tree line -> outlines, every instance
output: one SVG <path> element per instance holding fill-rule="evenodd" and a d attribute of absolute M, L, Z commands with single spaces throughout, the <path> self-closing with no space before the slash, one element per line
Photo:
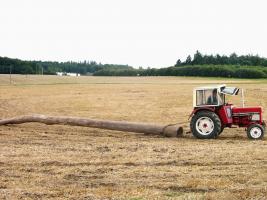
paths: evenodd
<path fill-rule="evenodd" d="M 255 67 L 244 66 L 222 65 L 196 65 L 194 66 L 172 67 L 156 69 L 155 68 L 149 69 L 133 69 L 129 70 L 125 69 L 118 70 L 106 69 L 98 71 L 93 74 L 96 76 L 188 76 L 211 77 L 217 77 L 240 78 L 267 78 L 267 68 L 254 66 Z"/>
<path fill-rule="evenodd" d="M 14 59 L 6 57 L 0 57 L 0 74 L 9 74 L 10 72 L 14 74 L 48 74 L 53 75 L 57 73 L 55 72 L 63 72 L 78 73 L 84 75 L 88 74 L 92 74 L 99 70 L 110 69 L 116 70 L 123 69 L 133 69 L 132 67 L 127 65 L 109 64 L 103 64 L 92 61 L 75 62 L 71 61 L 67 62 L 62 62 L 40 61 L 25 61 L 17 59 Z"/>
<path fill-rule="evenodd" d="M 141 69 L 143 68 L 135 69 L 123 69 L 117 70 L 109 69 L 105 69 L 95 72 L 94 75 L 99 76 L 190 76 L 213 77 L 222 77 L 245 78 L 267 78 L 267 59 L 256 55 L 243 55 L 239 56 L 235 53 L 233 53 L 229 56 L 222 55 L 204 55 L 197 51 L 191 59 L 190 54 L 182 63 L 181 59 L 178 59 L 175 65 L 171 67 L 157 69 L 155 68 Z"/>
<path fill-rule="evenodd" d="M 72 62 L 64 62 L 30 61 L 26 61 L 4 57 L 0 57 L 0 74 L 7 74 L 11 72 L 17 74 L 56 74 L 56 72 L 64 72 L 79 73 L 83 75 L 108 76 L 192 76 L 215 77 L 251 78 L 267 78 L 267 59 L 256 55 L 245 55 L 239 56 L 234 53 L 229 56 L 222 55 L 204 55 L 197 51 L 194 55 L 192 59 L 190 55 L 182 62 L 179 58 L 175 65 L 170 67 L 157 69 L 155 68 L 150 68 L 144 69 L 141 67 L 137 69 L 127 65 L 105 64 L 97 63 L 94 61 Z"/>
<path fill-rule="evenodd" d="M 180 58 L 177 61 L 175 65 L 176 66 L 195 65 L 231 65 L 250 66 L 263 66 L 267 67 L 267 59 L 262 57 L 260 57 L 257 55 L 243 55 L 239 56 L 235 53 L 233 53 L 229 56 L 223 55 L 222 56 L 218 54 L 216 55 L 204 55 L 202 54 L 198 51 L 197 50 L 192 59 L 190 55 L 189 54 L 184 62 L 182 62 Z"/>

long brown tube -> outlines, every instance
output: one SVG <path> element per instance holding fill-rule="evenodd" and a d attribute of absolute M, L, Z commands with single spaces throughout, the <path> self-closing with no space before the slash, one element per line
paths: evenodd
<path fill-rule="evenodd" d="M 183 134 L 183 128 L 177 125 L 160 125 L 144 123 L 140 123 L 123 121 L 116 121 L 102 120 L 83 118 L 58 116 L 60 117 L 52 116 L 48 116 L 36 114 L 34 115 L 30 115 L 20 116 L 12 118 L 0 120 L 0 125 L 17 124 L 27 123 L 34 122 L 43 123 L 49 125 L 53 125 L 58 124 L 63 125 L 80 126 L 97 128 L 104 129 L 121 131 L 141 133 L 159 135 L 163 135 L 167 137 L 177 137 Z"/>

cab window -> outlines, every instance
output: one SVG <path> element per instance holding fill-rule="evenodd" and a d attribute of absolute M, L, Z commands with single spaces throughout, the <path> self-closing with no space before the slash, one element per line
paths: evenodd
<path fill-rule="evenodd" d="M 206 105 L 221 105 L 223 104 L 223 100 L 221 95 L 218 95 L 217 90 L 218 89 L 209 89 L 207 90 L 197 90 L 196 93 L 196 104 L 197 106 Z"/>

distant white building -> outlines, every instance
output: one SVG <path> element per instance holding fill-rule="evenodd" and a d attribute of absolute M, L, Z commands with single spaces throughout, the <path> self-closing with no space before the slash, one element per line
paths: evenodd
<path fill-rule="evenodd" d="M 80 76 L 80 74 L 78 73 L 67 73 L 67 76 Z"/>
<path fill-rule="evenodd" d="M 56 72 L 56 75 L 59 76 L 63 76 L 63 72 Z"/>
<path fill-rule="evenodd" d="M 70 76 L 75 77 L 76 76 L 80 76 L 80 74 L 78 73 L 72 73 L 60 72 L 56 72 L 56 75 L 59 76 Z"/>

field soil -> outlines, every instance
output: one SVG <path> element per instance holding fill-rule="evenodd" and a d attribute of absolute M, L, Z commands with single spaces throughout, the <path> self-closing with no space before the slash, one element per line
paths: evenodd
<path fill-rule="evenodd" d="M 244 129 L 237 128 L 227 129 L 215 140 L 197 140 L 189 132 L 181 138 L 166 138 L 157 136 L 80 127 L 74 127 L 58 125 L 49 126 L 35 123 L 16 125 L 0 126 L 0 199 L 130 199 L 134 200 L 149 199 L 267 199 L 267 139 L 257 141 L 248 140 Z M 7 75 L 0 75 L 0 118 L 5 118 L 35 113 L 49 115 L 86 117 L 96 119 L 118 120 L 164 124 L 180 123 L 188 132 L 189 128 L 188 117 L 192 110 L 192 90 L 195 86 L 226 83 L 231 86 L 237 86 L 245 89 L 246 105 L 267 107 L 267 80 L 251 80 L 173 77 L 68 77 L 46 76 L 12 75 L 12 85 Z M 241 105 L 240 97 L 230 97 L 227 101 Z M 263 118 L 267 119 L 266 111 Z"/>

